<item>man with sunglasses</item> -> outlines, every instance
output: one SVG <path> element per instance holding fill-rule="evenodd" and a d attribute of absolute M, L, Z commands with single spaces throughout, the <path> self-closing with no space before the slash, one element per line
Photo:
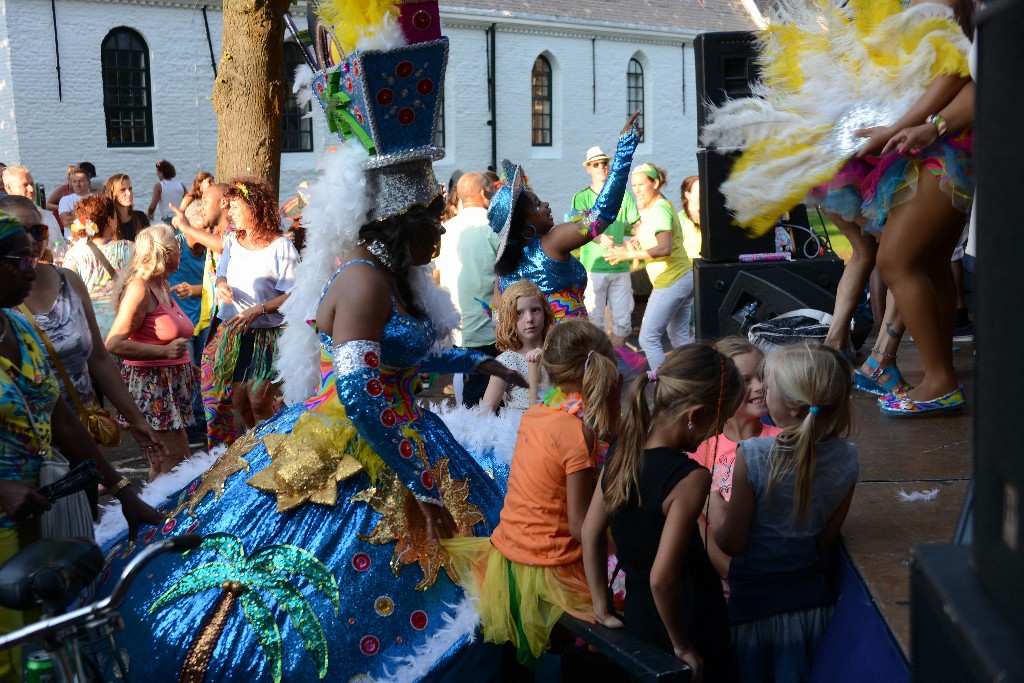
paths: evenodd
<path fill-rule="evenodd" d="M 36 191 L 34 179 L 29 169 L 22 164 L 5 167 L 2 176 L 4 188 L 9 195 L 24 197 L 34 202 Z M 40 211 L 42 223 L 48 228 L 49 247 L 53 253 L 55 263 L 60 264 L 69 245 L 69 242 L 57 220 L 51 212 L 45 211 Z M 33 239 L 39 242 L 43 239 L 33 234 Z"/>
<path fill-rule="evenodd" d="M 620 357 L 625 358 L 635 356 L 625 351 L 625 341 L 632 331 L 631 314 L 634 306 L 629 263 L 609 264 L 605 258 L 609 254 L 608 247 L 621 244 L 633 234 L 633 228 L 640 220 L 634 197 L 627 191 L 623 197 L 617 220 L 602 234 L 581 248 L 579 257 L 588 273 L 588 281 L 585 293 L 585 302 L 590 321 L 600 328 L 606 330 L 605 307 L 612 309 L 611 333 L 610 338 Z M 580 212 L 587 211 L 592 208 L 608 177 L 610 158 L 599 146 L 588 148 L 583 166 L 591 178 L 591 184 L 576 194 L 573 199 L 573 210 Z"/>

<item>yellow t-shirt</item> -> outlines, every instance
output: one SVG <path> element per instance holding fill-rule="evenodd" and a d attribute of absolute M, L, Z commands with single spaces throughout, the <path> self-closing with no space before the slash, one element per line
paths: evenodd
<path fill-rule="evenodd" d="M 670 231 L 672 244 L 670 255 L 647 261 L 646 270 L 654 288 L 664 288 L 673 284 L 692 269 L 692 264 L 686 253 L 680 221 L 671 202 L 662 197 L 645 209 L 640 210 L 642 224 L 636 233 L 642 250 L 646 250 L 658 246 L 657 233 Z"/>
<path fill-rule="evenodd" d="M 677 213 L 682 229 L 684 247 L 688 257 L 692 261 L 700 256 L 700 252 L 702 245 L 702 237 L 701 233 L 694 223 L 689 218 L 683 209 Z"/>

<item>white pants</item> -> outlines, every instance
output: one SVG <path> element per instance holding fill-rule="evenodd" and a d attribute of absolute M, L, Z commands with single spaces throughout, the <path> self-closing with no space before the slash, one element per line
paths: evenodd
<path fill-rule="evenodd" d="M 662 344 L 662 335 L 667 332 L 672 349 L 692 342 L 689 326 L 693 302 L 693 275 L 692 270 L 668 287 L 653 289 L 648 301 L 639 336 L 639 342 L 644 352 L 651 370 L 657 370 L 664 360 L 665 353 Z"/>
<path fill-rule="evenodd" d="M 604 314 L 606 306 L 612 309 L 612 318 L 611 333 L 623 337 L 628 337 L 632 331 L 631 315 L 634 307 L 630 274 L 628 271 L 621 273 L 588 273 L 588 282 L 585 292 L 585 303 L 590 321 L 602 330 L 606 330 Z"/>

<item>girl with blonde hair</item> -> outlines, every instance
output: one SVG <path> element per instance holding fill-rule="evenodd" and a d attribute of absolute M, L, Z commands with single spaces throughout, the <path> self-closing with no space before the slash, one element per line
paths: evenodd
<path fill-rule="evenodd" d="M 119 278 L 116 299 L 119 303 L 117 316 L 106 339 L 107 350 L 123 358 L 122 375 L 138 407 L 166 446 L 167 457 L 158 457 L 154 452 L 144 452 L 149 462 L 149 481 L 179 464 L 190 453 L 185 428 L 195 423 L 192 400 L 196 382 L 188 352 L 188 342 L 194 331 L 192 323 L 171 296 L 167 277 L 177 269 L 180 258 L 180 249 L 172 228 L 164 224 L 157 224 L 138 232 L 132 261 Z"/>
<path fill-rule="evenodd" d="M 733 413 L 742 396 L 743 384 L 734 362 L 708 344 L 691 344 L 669 352 L 659 372 L 639 376 L 631 386 L 620 436 L 599 482 L 583 527 L 584 560 L 596 619 L 609 628 L 622 628 L 624 622 L 610 612 L 607 595 L 607 531 L 610 525 L 620 566 L 626 574 L 625 626 L 640 638 L 661 647 L 692 667 L 694 680 L 732 680 L 735 676 L 730 654 L 728 620 L 721 584 L 708 558 L 697 529 L 697 520 L 707 496 L 711 474 L 688 456 L 703 440 L 719 432 L 725 417 Z M 652 388 L 653 410 L 648 402 L 647 389 Z"/>
<path fill-rule="evenodd" d="M 835 543 L 850 506 L 858 476 L 857 448 L 844 440 L 850 434 L 853 421 L 850 402 L 851 367 L 836 349 L 808 341 L 787 346 L 769 355 L 764 364 L 766 403 L 773 422 L 784 430 L 778 436 L 750 439 L 741 443 L 737 451 L 729 503 L 718 491 L 711 494 L 710 509 L 714 538 L 723 551 L 733 556 L 729 571 L 730 594 L 729 607 L 734 652 L 743 680 L 806 680 L 829 619 L 834 598 L 826 581 L 824 557 Z"/>
<path fill-rule="evenodd" d="M 776 426 L 764 424 L 761 420 L 768 415 L 764 386 L 760 373 L 764 355 L 762 351 L 746 339 L 736 336 L 727 336 L 714 343 L 716 349 L 735 363 L 744 383 L 744 396 L 736 410 L 726 422 L 721 433 L 713 436 L 702 443 L 691 457 L 711 472 L 711 492 L 719 491 L 727 502 L 731 495 L 733 471 L 738 443 L 750 438 L 778 435 L 782 430 Z M 702 513 L 699 521 L 700 530 L 712 562 L 723 581 L 723 588 L 728 599 L 728 567 L 731 559 L 715 544 L 713 534 L 708 531 L 708 517 Z"/>
<path fill-rule="evenodd" d="M 485 641 L 496 643 L 512 642 L 520 662 L 532 666 L 548 646 L 551 630 L 565 611 L 579 618 L 594 620 L 582 562 L 581 529 L 593 489 L 593 478 L 602 444 L 616 432 L 619 405 L 620 377 L 613 348 L 606 334 L 585 320 L 568 319 L 553 327 L 545 343 L 542 362 L 552 385 L 543 393 L 541 402 L 526 410 L 521 420 L 501 519 L 490 538 L 454 538 L 442 541 L 465 589 L 476 598 Z"/>
<path fill-rule="evenodd" d="M 512 385 L 499 376 L 491 376 L 482 403 L 493 412 L 497 412 L 499 406 L 509 410 L 524 412 L 535 403 L 543 380 L 539 362 L 545 338 L 554 323 L 554 318 L 550 305 L 537 285 L 527 280 L 521 280 L 507 287 L 500 303 L 495 331 L 496 345 L 500 352 L 496 360 L 530 380 L 528 389 Z"/>

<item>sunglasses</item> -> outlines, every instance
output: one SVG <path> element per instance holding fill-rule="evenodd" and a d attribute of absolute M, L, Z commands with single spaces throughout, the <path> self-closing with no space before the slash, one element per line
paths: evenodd
<path fill-rule="evenodd" d="M 590 162 L 589 166 L 594 167 L 607 167 L 610 163 L 606 160 L 600 160 L 596 161 Z"/>
<path fill-rule="evenodd" d="M 47 225 L 42 223 L 25 227 L 35 242 L 40 242 L 48 238 L 48 233 L 49 229 Z"/>
<path fill-rule="evenodd" d="M 39 256 L 35 255 L 5 255 L 0 258 L 11 261 L 15 261 L 18 269 L 23 273 L 25 273 L 33 271 L 39 260 Z"/>

